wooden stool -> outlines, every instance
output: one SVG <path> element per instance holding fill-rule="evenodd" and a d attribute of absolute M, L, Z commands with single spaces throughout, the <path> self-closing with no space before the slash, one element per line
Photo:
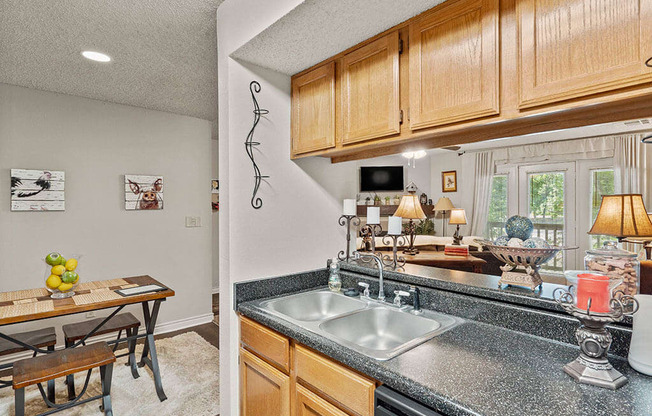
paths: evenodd
<path fill-rule="evenodd" d="M 141 322 L 132 314 L 126 313 L 116 315 L 96 331 L 92 336 L 107 334 L 107 333 L 118 332 L 117 339 L 120 339 L 123 329 L 129 337 L 135 337 L 128 340 L 128 353 L 119 356 L 117 357 L 130 356 L 126 365 L 131 366 L 132 377 L 135 379 L 139 377 L 135 355 L 136 341 L 136 336 Z M 66 348 L 69 348 L 77 342 L 85 338 L 87 334 L 99 325 L 106 318 L 98 318 L 82 322 L 65 325 L 62 328 L 64 335 Z M 68 389 L 69 401 L 75 396 L 74 376 L 68 376 L 66 382 Z M 113 348 L 114 353 L 118 346 L 117 342 Z"/>
<path fill-rule="evenodd" d="M 112 350 L 106 343 L 97 343 L 86 346 L 57 351 L 53 353 L 19 361 L 13 364 L 13 388 L 15 392 L 15 416 L 24 416 L 25 400 L 25 386 L 37 385 L 43 399 L 48 406 L 55 408 L 41 415 L 48 414 L 86 403 L 93 400 L 102 400 L 101 410 L 108 416 L 112 416 L 110 393 L 113 364 L 116 360 Z M 81 393 L 70 401 L 62 404 L 54 404 L 46 397 L 41 383 L 72 374 L 88 370 L 84 387 Z M 102 394 L 83 400 L 79 400 L 85 393 L 89 382 L 92 369 L 100 367 Z"/>
<path fill-rule="evenodd" d="M 13 339 L 40 349 L 45 348 L 49 351 L 54 351 L 56 343 L 56 332 L 54 326 L 42 329 L 20 333 L 9 335 Z M 0 339 L 0 356 L 3 356 L 15 353 L 30 350 L 20 345 L 5 339 Z M 54 380 L 47 382 L 48 399 L 54 403 L 55 399 L 55 387 Z M 11 382 L 0 381 L 0 388 L 12 386 Z M 33 357 L 37 355 L 37 352 L 34 352 Z"/>

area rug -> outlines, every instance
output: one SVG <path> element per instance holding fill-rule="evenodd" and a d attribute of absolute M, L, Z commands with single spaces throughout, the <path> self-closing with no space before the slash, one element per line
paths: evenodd
<path fill-rule="evenodd" d="M 160 403 L 156 394 L 151 371 L 147 367 L 139 368 L 140 378 L 134 380 L 129 367 L 125 365 L 127 357 L 119 358 L 114 367 L 111 395 L 113 411 L 116 416 L 174 415 L 215 416 L 219 414 L 219 351 L 195 332 L 190 332 L 156 341 L 163 386 L 168 399 Z M 26 389 L 26 415 L 34 415 L 47 410 L 35 385 Z M 101 415 L 99 408 L 100 401 L 94 401 L 56 414 L 65 416 Z M 0 389 L 0 415 L 14 415 L 13 389 L 9 388 Z M 94 370 L 85 398 L 99 394 L 101 390 L 98 370 Z M 56 380 L 56 392 L 57 404 L 67 401 L 67 391 L 62 379 Z M 83 386 L 86 373 L 76 375 L 75 381 L 78 392 Z M 142 346 L 137 346 L 137 358 L 142 350 Z M 118 349 L 116 355 L 127 351 Z"/>

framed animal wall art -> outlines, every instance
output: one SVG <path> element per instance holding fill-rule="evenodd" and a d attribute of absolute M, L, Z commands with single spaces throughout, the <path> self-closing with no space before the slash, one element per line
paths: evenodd
<path fill-rule="evenodd" d="M 457 171 L 446 171 L 442 173 L 442 192 L 457 192 Z"/>
<path fill-rule="evenodd" d="M 11 169 L 11 211 L 65 211 L 65 172 L 61 171 L 43 170 Z"/>
<path fill-rule="evenodd" d="M 163 176 L 138 175 L 125 175 L 125 210 L 163 210 L 164 202 L 163 196 L 164 192 L 163 187 Z"/>

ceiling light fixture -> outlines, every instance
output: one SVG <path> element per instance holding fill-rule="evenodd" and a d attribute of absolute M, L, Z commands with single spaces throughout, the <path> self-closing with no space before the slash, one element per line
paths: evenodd
<path fill-rule="evenodd" d="M 111 57 L 105 54 L 99 52 L 91 51 L 83 51 L 82 54 L 85 58 L 98 62 L 106 63 L 111 61 Z"/>
<path fill-rule="evenodd" d="M 402 156 L 408 159 L 408 167 L 416 168 L 415 167 L 415 160 L 418 159 L 425 157 L 427 154 L 425 150 L 417 150 L 419 151 L 410 152 L 406 152 L 402 154 Z"/>

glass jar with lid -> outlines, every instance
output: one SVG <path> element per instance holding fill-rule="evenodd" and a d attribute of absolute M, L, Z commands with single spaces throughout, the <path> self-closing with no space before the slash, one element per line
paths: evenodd
<path fill-rule="evenodd" d="M 640 263 L 638 259 L 638 255 L 629 251 L 618 248 L 616 241 L 607 241 L 602 248 L 587 250 L 584 260 L 586 269 L 604 274 L 614 279 L 622 279 L 622 284 L 615 288 L 615 291 L 622 291 L 625 295 L 638 295 L 639 287 Z"/>

